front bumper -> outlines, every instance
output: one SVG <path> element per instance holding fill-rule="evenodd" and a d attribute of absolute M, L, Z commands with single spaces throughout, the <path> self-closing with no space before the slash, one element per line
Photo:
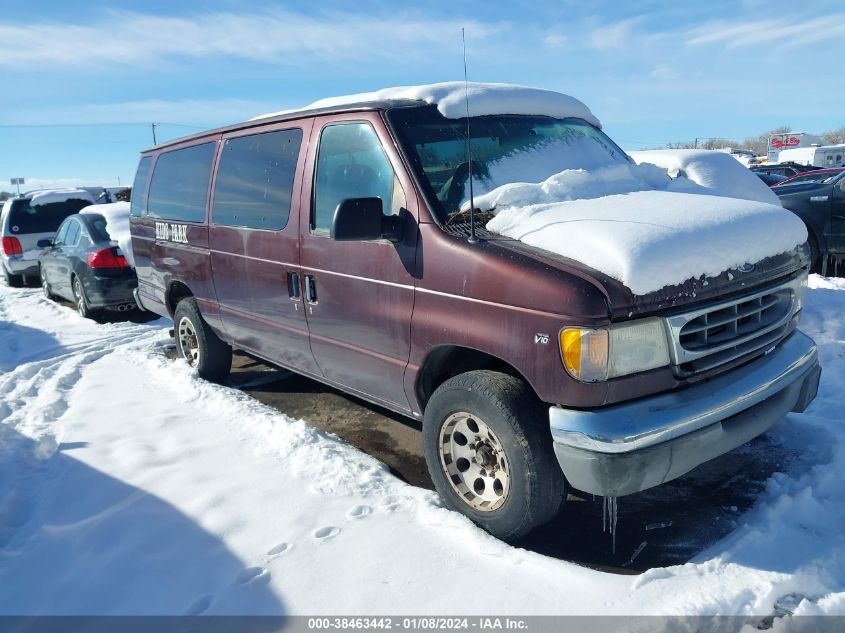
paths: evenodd
<path fill-rule="evenodd" d="M 558 407 L 550 407 L 550 424 L 555 453 L 565 475 L 572 486 L 584 492 L 606 496 L 621 496 L 641 491 L 679 477 L 701 464 L 732 450 L 764 432 L 790 411 L 802 412 L 816 396 L 821 372 L 814 341 L 797 330 L 767 355 L 721 376 L 692 387 L 594 411 L 571 410 Z"/>

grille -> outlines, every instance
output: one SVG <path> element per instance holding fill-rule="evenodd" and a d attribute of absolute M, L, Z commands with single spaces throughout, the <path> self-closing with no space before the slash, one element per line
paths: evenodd
<path fill-rule="evenodd" d="M 794 315 L 801 289 L 801 277 L 769 289 L 761 291 L 694 311 L 666 318 L 672 334 L 673 348 L 673 361 L 677 375 L 687 377 L 714 369 L 722 365 L 775 344 L 795 327 Z"/>

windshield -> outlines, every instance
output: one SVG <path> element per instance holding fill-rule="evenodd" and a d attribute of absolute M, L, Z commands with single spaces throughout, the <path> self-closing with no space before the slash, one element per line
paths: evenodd
<path fill-rule="evenodd" d="M 76 213 L 81 209 L 90 205 L 90 201 L 78 199 L 69 199 L 65 201 L 32 206 L 29 199 L 17 199 L 12 201 L 8 225 L 13 234 L 52 233 L 56 231 L 65 218 Z"/>
<path fill-rule="evenodd" d="M 538 183 L 562 171 L 580 169 L 589 170 L 629 162 L 627 155 L 600 130 L 579 119 L 558 119 L 541 116 L 495 115 L 471 118 L 470 123 L 472 162 L 472 187 L 475 198 L 506 184 L 519 182 Z M 441 222 L 448 222 L 468 206 L 470 165 L 467 160 L 467 119 L 446 119 L 434 107 L 424 108 L 400 108 L 388 112 L 388 117 L 410 161 L 417 172 L 425 193 Z"/>

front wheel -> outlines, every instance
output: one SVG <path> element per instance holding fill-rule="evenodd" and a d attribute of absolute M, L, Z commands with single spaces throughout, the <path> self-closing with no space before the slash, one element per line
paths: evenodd
<path fill-rule="evenodd" d="M 188 362 L 197 372 L 200 377 L 212 381 L 218 382 L 226 378 L 231 370 L 232 352 L 231 347 L 221 340 L 208 325 L 202 317 L 195 299 L 189 296 L 179 302 L 174 314 L 176 344 L 180 356 Z"/>
<path fill-rule="evenodd" d="M 547 415 L 529 387 L 520 379 L 499 372 L 480 370 L 461 374 L 446 381 L 434 392 L 426 407 L 423 428 L 425 456 L 431 478 L 446 506 L 465 515 L 493 535 L 506 541 L 516 541 L 534 528 L 551 520 L 559 511 L 566 492 L 565 480 L 553 452 Z"/>

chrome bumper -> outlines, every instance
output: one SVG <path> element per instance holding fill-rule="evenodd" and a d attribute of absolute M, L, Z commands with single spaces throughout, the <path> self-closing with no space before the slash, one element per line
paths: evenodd
<path fill-rule="evenodd" d="M 816 394 L 820 373 L 815 344 L 808 336 L 796 331 L 767 355 L 721 376 L 688 388 L 598 410 L 584 411 L 550 407 L 550 424 L 555 452 L 564 474 L 573 486 L 586 492 L 610 496 L 620 496 L 646 489 L 677 477 L 697 466 L 735 448 L 763 432 L 790 411 L 803 411 Z"/>
<path fill-rule="evenodd" d="M 132 290 L 132 295 L 139 310 L 145 311 L 147 309 L 143 305 L 141 301 L 139 293 L 139 289 L 137 287 Z"/>

